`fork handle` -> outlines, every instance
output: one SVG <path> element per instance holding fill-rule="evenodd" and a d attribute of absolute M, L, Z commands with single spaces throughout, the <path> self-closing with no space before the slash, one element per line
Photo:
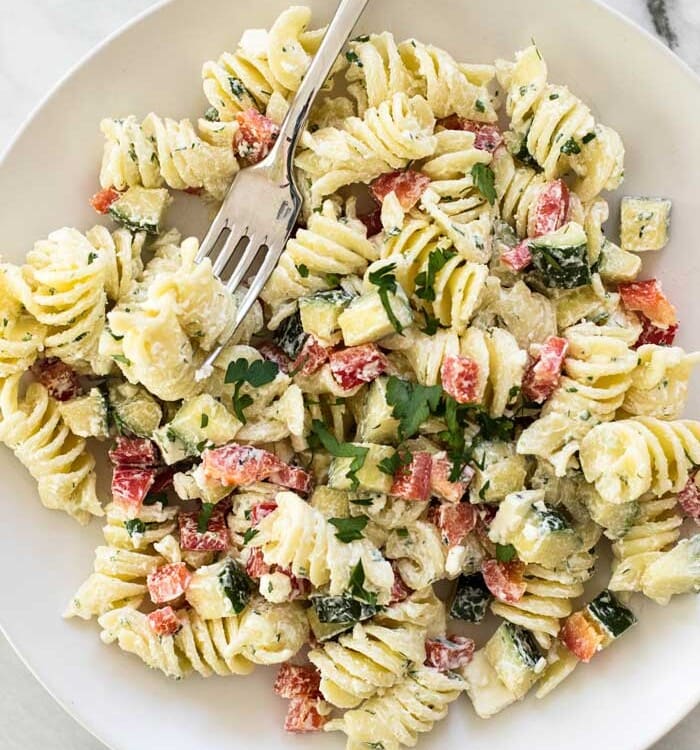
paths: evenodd
<path fill-rule="evenodd" d="M 281 126 L 277 141 L 270 154 L 269 160 L 281 165 L 291 173 L 292 163 L 297 144 L 307 120 L 313 103 L 367 4 L 369 0 L 341 0 L 334 16 L 329 25 L 318 50 L 314 56 L 295 96 L 290 104 L 290 108 Z"/>

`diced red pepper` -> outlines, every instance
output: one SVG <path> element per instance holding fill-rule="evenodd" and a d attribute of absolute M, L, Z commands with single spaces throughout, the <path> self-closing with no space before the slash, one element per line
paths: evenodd
<path fill-rule="evenodd" d="M 208 478 L 217 480 L 227 486 L 241 486 L 266 479 L 284 467 L 283 462 L 274 454 L 269 451 L 251 446 L 232 443 L 218 448 L 205 450 L 202 456 L 204 473 Z"/>
<path fill-rule="evenodd" d="M 109 458 L 114 465 L 120 467 L 135 467 L 144 468 L 153 467 L 159 464 L 158 450 L 156 444 L 152 441 L 145 438 L 128 437 L 118 436 L 114 446 L 109 452 Z"/>
<path fill-rule="evenodd" d="M 524 240 L 509 250 L 503 252 L 500 256 L 500 262 L 514 272 L 519 272 L 525 269 L 531 265 L 533 257 L 529 245 L 529 240 Z"/>
<path fill-rule="evenodd" d="M 272 569 L 271 566 L 265 563 L 261 547 L 255 547 L 250 549 L 250 553 L 246 562 L 246 573 L 252 578 L 258 580 L 262 575 L 270 573 Z"/>
<path fill-rule="evenodd" d="M 274 692 L 281 697 L 286 699 L 299 698 L 320 698 L 320 673 L 314 666 L 308 666 L 294 665 L 287 662 L 280 666 L 273 688 Z"/>
<path fill-rule="evenodd" d="M 570 195 L 569 188 L 563 180 L 559 179 L 547 183 L 542 189 L 539 194 L 533 210 L 534 214 L 531 237 L 538 237 L 556 231 L 566 223 L 569 211 Z"/>
<path fill-rule="evenodd" d="M 289 488 L 304 494 L 310 492 L 313 482 L 313 476 L 299 467 L 285 465 L 281 470 L 269 476 L 269 481 Z"/>
<path fill-rule="evenodd" d="M 496 599 L 509 603 L 517 603 L 525 593 L 527 584 L 524 579 L 525 564 L 521 561 L 515 560 L 508 562 L 500 562 L 494 559 L 490 559 L 482 562 L 482 572 L 486 585 Z"/>
<path fill-rule="evenodd" d="M 334 378 L 345 391 L 365 383 L 373 381 L 385 371 L 387 366 L 387 359 L 375 344 L 366 344 L 358 346 L 351 347 L 330 353 L 329 359 L 331 372 Z"/>
<path fill-rule="evenodd" d="M 459 479 L 455 481 L 450 480 L 454 463 L 447 456 L 445 452 L 435 453 L 431 458 L 432 462 L 430 484 L 432 493 L 452 503 L 458 503 L 466 492 L 475 472 L 469 465 L 465 465 L 461 471 Z"/>
<path fill-rule="evenodd" d="M 429 519 L 439 528 L 444 543 L 449 547 L 460 544 L 471 531 L 477 526 L 477 512 L 469 502 L 459 502 L 457 503 L 443 503 L 431 509 Z"/>
<path fill-rule="evenodd" d="M 95 211 L 100 214 L 106 214 L 113 203 L 120 198 L 121 193 L 112 187 L 107 187 L 94 194 L 90 200 L 90 204 Z"/>
<path fill-rule="evenodd" d="M 268 154 L 279 133 L 279 126 L 254 108 L 237 113 L 236 117 L 239 127 L 233 138 L 233 147 L 235 154 L 248 164 L 254 164 L 265 158 Z"/>
<path fill-rule="evenodd" d="M 381 220 L 381 209 L 379 208 L 365 214 L 359 215 L 358 218 L 365 226 L 367 231 L 367 238 L 377 235 L 382 231 L 383 227 Z"/>
<path fill-rule="evenodd" d="M 144 500 L 155 481 L 155 469 L 136 468 L 125 466 L 115 466 L 113 473 L 111 490 L 114 501 L 126 509 L 129 514 L 136 514 L 141 508 Z"/>
<path fill-rule="evenodd" d="M 311 583 L 308 579 L 295 576 L 289 568 L 281 568 L 277 567 L 275 571 L 284 574 L 290 579 L 291 591 L 289 597 L 289 602 L 298 598 L 307 598 L 311 591 Z"/>
<path fill-rule="evenodd" d="M 470 120 L 461 117 L 455 114 L 443 119 L 439 120 L 438 124 L 449 130 L 461 130 L 471 132 L 475 134 L 475 140 L 474 144 L 475 148 L 493 153 L 503 144 L 503 136 L 497 125 Z"/>
<path fill-rule="evenodd" d="M 171 606 L 166 606 L 155 610 L 147 615 L 147 622 L 153 633 L 158 636 L 168 636 L 173 635 L 180 629 L 181 625 L 180 621 L 175 611 Z"/>
<path fill-rule="evenodd" d="M 430 495 L 430 480 L 432 463 L 430 454 L 426 452 L 417 452 L 412 455 L 410 463 L 399 467 L 394 476 L 390 492 L 393 496 L 412 501 L 427 501 Z"/>
<path fill-rule="evenodd" d="M 562 369 L 568 349 L 568 343 L 566 339 L 551 335 L 542 345 L 536 358 L 530 362 L 523 378 L 522 389 L 523 395 L 530 401 L 540 404 L 550 397 L 559 385 Z"/>
<path fill-rule="evenodd" d="M 586 618 L 582 612 L 575 612 L 566 619 L 559 633 L 559 639 L 571 653 L 584 662 L 589 662 L 598 650 L 603 640 L 603 636 L 596 629 Z"/>
<path fill-rule="evenodd" d="M 192 574 L 184 562 L 179 562 L 163 565 L 147 576 L 147 585 L 151 599 L 156 604 L 160 603 L 171 602 L 184 594 L 192 578 Z"/>
<path fill-rule="evenodd" d="M 311 375 L 318 371 L 328 359 L 330 350 L 322 346 L 311 334 L 306 340 L 296 359 L 291 363 L 289 372 L 299 372 L 303 375 Z"/>
<path fill-rule="evenodd" d="M 441 380 L 443 389 L 460 404 L 477 403 L 479 398 L 480 370 L 478 363 L 470 357 L 458 355 L 446 355 L 443 361 L 441 369 Z"/>
<path fill-rule="evenodd" d="M 667 329 L 678 322 L 675 308 L 663 293 L 661 283 L 656 279 L 619 284 L 618 290 L 624 307 L 628 310 L 640 312 L 650 320 L 657 327 Z"/>
<path fill-rule="evenodd" d="M 265 342 L 258 346 L 259 353 L 267 360 L 273 362 L 278 365 L 279 370 L 285 373 L 289 372 L 292 368 L 291 360 L 281 348 L 271 342 Z"/>
<path fill-rule="evenodd" d="M 230 544 L 230 537 L 224 512 L 215 509 L 208 520 L 207 529 L 203 532 L 198 532 L 198 525 L 199 513 L 195 512 L 180 513 L 178 517 L 180 536 L 180 546 L 182 550 L 201 551 L 224 551 L 228 549 Z"/>
<path fill-rule="evenodd" d="M 446 638 L 427 639 L 425 643 L 426 655 L 425 664 L 443 672 L 460 669 L 468 664 L 472 659 L 475 649 L 475 643 L 471 638 L 454 635 Z"/>
<path fill-rule="evenodd" d="M 394 581 L 392 585 L 390 597 L 390 604 L 396 603 L 404 600 L 412 593 L 412 589 L 407 586 L 400 574 L 398 569 L 398 565 L 396 561 L 392 561 L 391 564 L 394 575 Z"/>
<path fill-rule="evenodd" d="M 644 344 L 654 344 L 662 346 L 669 346 L 673 345 L 679 327 L 678 323 L 671 325 L 666 328 L 662 328 L 657 326 L 648 318 L 643 313 L 637 312 L 638 316 L 642 325 L 642 331 L 634 346 L 635 349 Z"/>
<path fill-rule="evenodd" d="M 284 729 L 289 732 L 298 733 L 317 732 L 322 730 L 323 726 L 327 723 L 329 716 L 319 712 L 324 702 L 318 699 L 311 699 L 304 697 L 291 699 L 285 720 Z"/>
<path fill-rule="evenodd" d="M 678 502 L 685 515 L 689 518 L 693 519 L 696 523 L 700 524 L 700 489 L 696 483 L 696 475 L 692 475 L 689 479 L 682 491 L 678 495 Z"/>
<path fill-rule="evenodd" d="M 268 515 L 272 513 L 277 507 L 277 503 L 273 501 L 268 501 L 259 503 L 251 507 L 250 514 L 251 526 L 257 526 L 260 521 Z"/>
<path fill-rule="evenodd" d="M 403 210 L 408 211 L 414 207 L 431 181 L 429 177 L 419 172 L 408 169 L 401 171 L 395 171 L 390 173 L 382 174 L 370 183 L 370 191 L 377 202 L 382 203 L 384 199 L 389 193 L 394 192 Z"/>
<path fill-rule="evenodd" d="M 71 367 L 55 357 L 38 360 L 31 368 L 32 373 L 43 386 L 47 389 L 50 396 L 59 401 L 68 401 L 82 394 L 82 389 L 78 375 Z"/>

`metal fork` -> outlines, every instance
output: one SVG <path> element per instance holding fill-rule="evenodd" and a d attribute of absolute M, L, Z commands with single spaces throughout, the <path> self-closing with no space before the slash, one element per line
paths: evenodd
<path fill-rule="evenodd" d="M 198 262 L 208 257 L 212 262 L 213 271 L 225 284 L 232 294 L 246 278 L 248 272 L 258 256 L 264 253 L 260 266 L 236 312 L 235 324 L 237 328 L 259 295 L 272 272 L 294 228 L 301 206 L 301 197 L 293 176 L 293 160 L 296 147 L 308 117 L 312 104 L 369 0 L 341 0 L 334 16 L 281 125 L 277 139 L 266 158 L 254 166 L 243 169 L 237 174 L 221 207 L 203 241 L 197 257 Z M 223 343 L 211 352 L 199 370 L 204 376 L 223 348 Z M 228 264 L 239 245 L 244 248 L 239 261 L 231 271 L 226 273 Z"/>

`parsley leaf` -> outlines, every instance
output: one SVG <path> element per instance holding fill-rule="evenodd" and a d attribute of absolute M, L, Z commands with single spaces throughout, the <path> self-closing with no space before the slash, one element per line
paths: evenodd
<path fill-rule="evenodd" d="M 349 470 L 346 475 L 352 484 L 352 489 L 356 489 L 359 484 L 356 473 L 363 466 L 369 450 L 369 448 L 349 443 L 340 443 L 328 430 L 322 421 L 314 419 L 312 423 L 312 432 L 318 439 L 321 444 L 329 453 L 335 457 L 346 458 L 353 458 Z"/>
<path fill-rule="evenodd" d="M 245 358 L 240 358 L 228 364 L 224 382 L 228 384 L 235 384 L 234 392 L 232 398 L 234 411 L 239 420 L 245 425 L 247 421 L 243 411 L 253 403 L 253 398 L 247 394 L 240 395 L 240 390 L 243 384 L 247 383 L 256 389 L 273 381 L 279 372 L 278 364 L 268 360 L 257 360 L 249 363 Z"/>
<path fill-rule="evenodd" d="M 134 534 L 142 534 L 146 531 L 146 527 L 143 521 L 137 518 L 131 519 L 124 522 L 124 525 L 130 538 L 134 536 Z"/>
<path fill-rule="evenodd" d="M 225 595 L 229 600 L 235 613 L 238 614 L 243 611 L 250 599 L 253 584 L 251 580 L 244 570 L 233 559 L 227 559 L 225 565 L 219 573 L 218 578 L 222 589 Z"/>
<path fill-rule="evenodd" d="M 457 254 L 454 250 L 443 249 L 438 247 L 429 254 L 428 261 L 427 270 L 421 272 L 416 276 L 415 283 L 416 281 L 415 295 L 421 299 L 430 302 L 437 300 L 434 286 L 436 275 L 446 264 L 450 259 L 454 258 Z"/>
<path fill-rule="evenodd" d="M 362 506 L 369 506 L 373 505 L 373 498 L 357 498 L 359 499 L 350 500 L 350 503 L 355 505 Z"/>
<path fill-rule="evenodd" d="M 424 333 L 429 336 L 433 336 L 437 332 L 441 325 L 438 319 L 434 316 L 430 314 L 427 310 L 423 309 L 421 311 L 425 319 L 425 327 L 420 329 Z"/>
<path fill-rule="evenodd" d="M 304 263 L 297 265 L 296 268 L 301 278 L 306 278 L 309 276 L 309 270 L 308 268 Z"/>
<path fill-rule="evenodd" d="M 336 527 L 337 530 L 335 534 L 336 538 L 343 542 L 348 543 L 352 541 L 358 540 L 363 538 L 362 530 L 366 527 L 368 520 L 367 516 L 362 515 L 357 517 L 345 518 L 328 518 L 329 523 Z"/>
<path fill-rule="evenodd" d="M 245 546 L 259 533 L 259 529 L 251 527 L 244 533 L 243 540 L 243 546 Z"/>
<path fill-rule="evenodd" d="M 396 317 L 390 303 L 389 296 L 390 292 L 396 295 L 397 289 L 397 285 L 396 278 L 393 272 L 396 267 L 396 263 L 389 263 L 374 271 L 369 273 L 368 281 L 378 287 L 378 293 L 383 307 L 391 324 L 397 333 L 401 334 L 403 330 L 403 326 Z"/>
<path fill-rule="evenodd" d="M 491 206 L 495 203 L 497 196 L 495 185 L 495 176 L 491 167 L 482 163 L 475 163 L 471 170 L 471 174 L 474 184 Z"/>
<path fill-rule="evenodd" d="M 574 154 L 581 154 L 581 148 L 573 137 L 572 137 L 562 145 L 561 149 L 561 153 L 569 155 Z"/>
<path fill-rule="evenodd" d="M 361 559 L 352 570 L 349 581 L 349 588 L 351 596 L 356 599 L 367 603 L 371 605 L 375 605 L 377 601 L 377 594 L 364 589 L 365 573 Z"/>
<path fill-rule="evenodd" d="M 402 440 L 412 437 L 418 430 L 420 426 L 437 409 L 442 393 L 441 386 L 425 386 L 407 381 L 391 376 L 388 381 L 386 395 L 387 403 L 394 407 L 392 413 L 399 421 L 399 435 Z"/>
<path fill-rule="evenodd" d="M 581 140 L 583 144 L 588 144 L 588 143 L 596 138 L 596 133 L 594 132 L 590 132 L 583 136 Z"/>
<path fill-rule="evenodd" d="M 394 476 L 401 467 L 409 464 L 412 460 L 412 456 L 410 452 L 406 450 L 401 451 L 397 451 L 389 458 L 384 459 L 378 463 L 378 469 L 383 473 Z"/>
<path fill-rule="evenodd" d="M 211 503 L 203 502 L 202 507 L 199 513 L 197 521 L 197 531 L 201 534 L 206 533 L 208 526 L 215 504 Z"/>
<path fill-rule="evenodd" d="M 209 421 L 209 417 L 207 413 L 203 413 L 201 414 L 200 423 L 200 428 L 205 429 L 208 425 Z"/>
<path fill-rule="evenodd" d="M 515 558 L 517 553 L 515 548 L 512 544 L 508 544 L 504 545 L 497 543 L 496 546 L 496 559 L 500 562 L 509 562 Z"/>
<path fill-rule="evenodd" d="M 168 504 L 168 496 L 166 492 L 161 492 L 157 493 L 149 493 L 143 501 L 143 506 L 150 506 L 159 503 L 165 508 Z"/>

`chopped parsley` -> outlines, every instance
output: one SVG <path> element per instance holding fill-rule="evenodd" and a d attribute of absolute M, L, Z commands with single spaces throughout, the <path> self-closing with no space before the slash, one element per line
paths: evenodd
<path fill-rule="evenodd" d="M 369 520 L 367 516 L 362 515 L 357 517 L 345 518 L 329 518 L 329 523 L 336 527 L 335 537 L 341 541 L 347 543 L 364 538 L 362 532 Z"/>
<path fill-rule="evenodd" d="M 495 552 L 496 554 L 496 559 L 500 562 L 506 563 L 512 561 L 516 556 L 516 549 L 512 544 L 508 544 L 504 545 L 497 543 Z"/>
<path fill-rule="evenodd" d="M 561 149 L 561 153 L 568 155 L 575 155 L 581 153 L 581 149 L 579 145 L 573 137 L 572 137 L 562 145 Z"/>
<path fill-rule="evenodd" d="M 124 522 L 124 526 L 130 538 L 131 538 L 136 534 L 144 534 L 146 530 L 146 526 L 141 519 L 135 518 L 136 519 L 131 519 Z"/>
<path fill-rule="evenodd" d="M 117 355 L 112 355 L 112 359 L 117 362 L 125 365 L 126 366 L 131 366 L 132 362 L 125 356 L 121 354 L 115 354 Z"/>
<path fill-rule="evenodd" d="M 247 529 L 243 536 L 243 545 L 245 546 L 259 533 L 259 529 L 251 527 L 251 528 Z"/>
<path fill-rule="evenodd" d="M 596 138 L 596 133 L 594 132 L 590 132 L 583 136 L 581 140 L 584 145 L 588 143 Z"/>
<path fill-rule="evenodd" d="M 410 452 L 406 450 L 397 451 L 390 457 L 384 459 L 378 463 L 378 468 L 381 472 L 391 476 L 394 476 L 400 468 L 409 464 L 412 460 L 412 456 Z"/>
<path fill-rule="evenodd" d="M 203 413 L 201 414 L 200 423 L 200 428 L 205 429 L 208 425 L 209 421 L 209 417 L 207 413 Z"/>
<path fill-rule="evenodd" d="M 309 270 L 307 266 L 304 264 L 300 264 L 296 266 L 297 271 L 302 278 L 308 278 L 309 274 Z"/>
<path fill-rule="evenodd" d="M 446 263 L 457 255 L 456 251 L 441 248 L 437 248 L 429 254 L 427 268 L 416 276 L 415 283 L 416 281 L 415 295 L 421 299 L 430 302 L 437 300 L 434 286 L 436 275 L 446 264 Z"/>
<path fill-rule="evenodd" d="M 364 588 L 365 574 L 361 559 L 352 570 L 349 581 L 349 590 L 352 597 L 371 605 L 376 605 L 377 601 L 377 597 L 375 593 L 369 591 Z"/>
<path fill-rule="evenodd" d="M 481 99 L 477 99 L 475 102 L 475 108 L 478 112 L 483 113 L 486 111 L 486 107 Z"/>
<path fill-rule="evenodd" d="M 312 432 L 321 444 L 332 456 L 342 458 L 353 458 L 346 476 L 351 481 L 352 489 L 356 489 L 360 483 L 355 473 L 362 468 L 369 452 L 369 448 L 349 443 L 340 443 L 328 430 L 322 421 L 314 419 L 312 423 Z"/>
<path fill-rule="evenodd" d="M 421 424 L 427 420 L 437 409 L 443 392 L 440 386 L 427 386 L 400 379 L 392 375 L 388 380 L 386 394 L 387 402 L 393 409 L 392 415 L 399 420 L 399 435 L 401 439 L 407 439 L 416 434 Z"/>
<path fill-rule="evenodd" d="M 203 534 L 207 532 L 209 523 L 215 504 L 213 503 L 203 502 L 197 520 L 197 529 L 198 533 Z"/>
<path fill-rule="evenodd" d="M 87 265 L 89 265 L 93 263 L 98 257 L 97 253 L 93 252 L 90 252 L 88 256 Z"/>
<path fill-rule="evenodd" d="M 361 68 L 364 66 L 356 52 L 352 50 L 348 50 L 345 55 L 346 59 L 350 64 L 354 64 Z"/>
<path fill-rule="evenodd" d="M 235 613 L 239 614 L 247 605 L 251 595 L 252 585 L 252 581 L 241 567 L 233 559 L 227 559 L 224 566 L 218 575 L 218 579 L 224 593 L 231 603 Z"/>
<path fill-rule="evenodd" d="M 378 287 L 378 293 L 383 307 L 392 326 L 400 335 L 403 330 L 403 326 L 396 317 L 391 306 L 389 298 L 389 293 L 397 294 L 397 285 L 396 278 L 393 272 L 396 266 L 395 263 L 389 263 L 377 270 L 369 273 L 369 282 Z"/>
<path fill-rule="evenodd" d="M 254 388 L 258 388 L 273 381 L 279 372 L 278 364 L 268 360 L 257 360 L 249 363 L 246 359 L 240 358 L 228 364 L 224 383 L 229 384 L 235 384 L 234 392 L 232 398 L 234 412 L 240 421 L 245 425 L 247 421 L 243 411 L 253 403 L 253 398 L 249 395 L 240 393 L 241 388 L 246 382 Z"/>
<path fill-rule="evenodd" d="M 474 184 L 491 206 L 495 203 L 497 196 L 495 185 L 495 176 L 491 167 L 482 163 L 478 163 L 473 165 L 471 170 L 471 174 Z"/>

